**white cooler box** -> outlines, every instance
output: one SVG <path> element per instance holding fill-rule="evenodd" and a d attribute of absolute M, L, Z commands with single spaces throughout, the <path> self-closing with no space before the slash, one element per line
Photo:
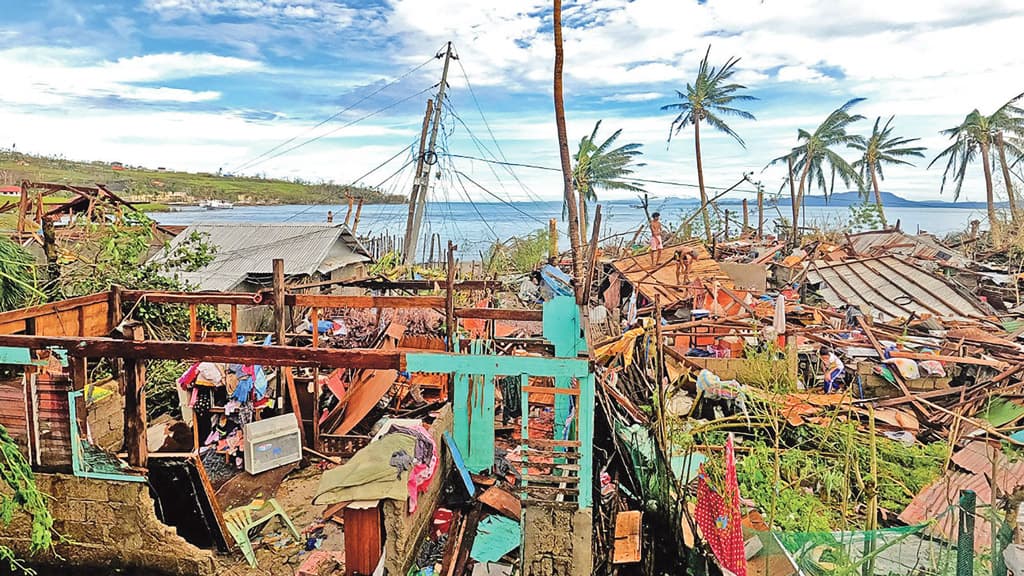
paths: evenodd
<path fill-rule="evenodd" d="M 285 414 L 278 416 L 253 422 L 245 426 L 243 447 L 245 470 L 251 474 L 256 474 L 301 460 L 301 438 L 295 414 Z"/>

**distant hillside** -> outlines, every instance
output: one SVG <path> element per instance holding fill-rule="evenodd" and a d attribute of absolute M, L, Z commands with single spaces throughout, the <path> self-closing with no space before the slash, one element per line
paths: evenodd
<path fill-rule="evenodd" d="M 956 202 L 934 201 L 917 201 L 909 200 L 888 192 L 881 192 L 884 207 L 936 208 L 986 209 L 986 202 Z M 862 204 L 864 201 L 858 192 L 852 191 L 850 192 L 835 193 L 828 198 L 821 196 L 806 196 L 804 200 L 806 207 L 845 207 Z M 791 202 L 787 195 L 781 195 L 778 202 L 779 205 L 789 206 Z M 873 201 L 873 192 L 870 197 Z M 998 207 L 1004 204 L 999 202 Z"/>
<path fill-rule="evenodd" d="M 338 204 L 345 201 L 346 196 L 361 197 L 369 204 L 395 204 L 405 202 L 405 197 L 386 194 L 378 190 L 356 186 L 329 184 L 316 184 L 281 180 L 219 175 L 210 173 L 192 173 L 172 171 L 168 169 L 124 166 L 118 163 L 73 161 L 60 158 L 41 157 L 0 150 L 0 185 L 18 183 L 23 179 L 40 182 L 54 182 L 67 184 L 92 185 L 99 183 L 109 186 L 112 191 L 136 201 L 171 203 L 187 203 L 207 199 L 217 199 L 240 203 L 279 204 Z"/>

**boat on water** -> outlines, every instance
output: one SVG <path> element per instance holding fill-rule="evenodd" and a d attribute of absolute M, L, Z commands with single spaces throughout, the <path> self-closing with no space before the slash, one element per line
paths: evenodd
<path fill-rule="evenodd" d="M 213 200 L 204 200 L 199 203 L 199 207 L 209 210 L 227 209 L 231 209 L 235 206 L 231 203 L 223 200 L 211 199 Z"/>

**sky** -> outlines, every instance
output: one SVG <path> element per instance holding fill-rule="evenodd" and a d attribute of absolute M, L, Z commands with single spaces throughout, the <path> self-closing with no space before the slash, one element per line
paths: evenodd
<path fill-rule="evenodd" d="M 310 181 L 357 182 L 406 195 L 411 184 L 411 149 L 418 140 L 426 100 L 437 91 L 445 43 L 451 41 L 458 58 L 450 66 L 448 105 L 442 113 L 435 199 L 482 201 L 561 198 L 559 172 L 488 164 L 458 156 L 483 157 L 557 169 L 559 161 L 552 100 L 553 47 L 551 2 L 536 0 L 143 0 L 134 3 L 111 0 L 0 0 L 0 71 L 0 147 L 16 146 L 17 151 L 191 171 L 255 174 Z M 939 130 L 958 124 L 973 108 L 988 114 L 1024 89 L 1024 53 L 1018 42 L 1024 16 L 1019 0 L 589 0 L 564 2 L 566 112 L 571 149 L 601 120 L 601 136 L 621 128 L 620 143 L 641 142 L 645 153 L 637 177 L 681 184 L 644 184 L 652 197 L 695 197 L 697 181 L 692 127 L 667 140 L 674 113 L 659 108 L 677 101 L 709 45 L 712 65 L 738 57 L 736 78 L 756 100 L 744 106 L 757 120 L 729 119 L 745 147 L 724 134 L 702 129 L 703 164 L 708 187 L 728 187 L 748 173 L 771 194 L 779 190 L 784 171 L 766 165 L 796 144 L 797 129 L 812 130 L 832 110 L 852 98 L 867 98 L 853 109 L 866 117 L 853 130 L 868 134 L 875 117 L 895 115 L 896 134 L 919 138 L 928 155 L 914 166 L 887 168 L 882 188 L 911 199 L 952 199 L 951 188 L 940 195 L 941 166 L 925 167 L 947 144 Z M 982 166 L 972 166 L 960 200 L 984 200 Z M 599 197 L 619 200 L 632 194 L 603 192 Z M 749 196 L 752 186 L 743 184 L 733 197 Z"/>

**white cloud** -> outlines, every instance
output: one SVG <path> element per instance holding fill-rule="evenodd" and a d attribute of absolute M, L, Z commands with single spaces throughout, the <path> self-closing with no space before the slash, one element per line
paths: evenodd
<path fill-rule="evenodd" d="M 666 98 L 666 94 L 659 92 L 639 92 L 637 93 L 631 93 L 615 94 L 601 98 L 602 101 L 611 102 L 643 102 L 665 98 Z"/>
<path fill-rule="evenodd" d="M 40 47 L 21 47 L 0 51 L 0 65 L 9 75 L 4 88 L 0 93 L 0 102 L 27 105 L 57 105 L 73 98 L 111 98 L 149 102 L 167 102 L 190 103 L 217 100 L 221 92 L 214 90 L 197 91 L 169 86 L 142 86 L 138 84 L 156 84 L 183 79 L 214 76 L 226 76 L 260 70 L 263 64 L 255 61 L 207 54 L 162 53 L 115 60 L 101 60 L 87 50 Z"/>

